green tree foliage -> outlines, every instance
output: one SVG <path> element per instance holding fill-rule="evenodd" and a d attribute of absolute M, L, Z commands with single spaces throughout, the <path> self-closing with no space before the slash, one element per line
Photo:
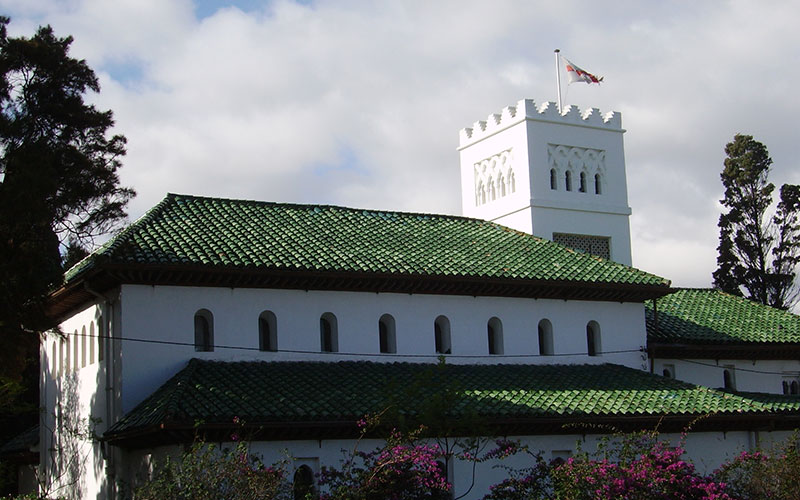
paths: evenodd
<path fill-rule="evenodd" d="M 727 210 L 719 218 L 720 240 L 718 251 L 717 270 L 713 273 L 714 285 L 725 292 L 742 296 L 744 291 L 749 299 L 781 309 L 789 309 L 798 299 L 798 289 L 795 278 L 795 271 L 800 258 L 800 220 L 800 186 L 786 184 L 781 187 L 779 203 L 772 217 L 768 216 L 768 210 L 773 201 L 774 185 L 767 180 L 772 160 L 765 145 L 755 140 L 751 136 L 737 134 L 725 148 L 726 156 L 721 178 L 725 191 L 724 198 L 720 201 Z"/>
<path fill-rule="evenodd" d="M 69 245 L 71 260 L 98 235 L 111 230 L 125 218 L 125 206 L 135 192 L 119 185 L 120 157 L 125 154 L 125 138 L 120 135 L 106 136 L 113 124 L 112 111 L 101 111 L 83 101 L 85 93 L 100 91 L 97 77 L 85 61 L 72 58 L 68 54 L 72 37 L 57 38 L 50 27 L 40 27 L 32 38 L 7 36 L 8 18 L 0 17 L 0 256 L 0 333 L 4 341 L 2 374 L 13 377 L 22 372 L 21 364 L 36 338 L 31 334 L 51 327 L 44 313 L 44 303 L 47 292 L 60 283 L 63 270 L 62 254 Z"/>

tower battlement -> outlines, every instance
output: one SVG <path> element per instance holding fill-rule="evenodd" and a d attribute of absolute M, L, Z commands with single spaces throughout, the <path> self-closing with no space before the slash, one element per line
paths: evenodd
<path fill-rule="evenodd" d="M 557 104 L 553 102 L 547 102 L 537 107 L 533 99 L 522 99 L 515 105 L 505 107 L 498 113 L 490 114 L 487 119 L 475 122 L 472 127 L 461 129 L 459 133 L 459 149 L 481 140 L 524 120 L 530 120 L 603 129 L 624 132 L 621 127 L 621 114 L 617 112 L 609 112 L 603 115 L 598 108 L 591 108 L 582 112 L 577 106 L 571 105 L 567 107 L 563 113 L 559 112 Z"/>

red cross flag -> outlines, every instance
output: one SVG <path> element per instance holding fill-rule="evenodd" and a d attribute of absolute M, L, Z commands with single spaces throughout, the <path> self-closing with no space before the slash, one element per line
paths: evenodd
<path fill-rule="evenodd" d="M 564 59 L 565 65 L 569 81 L 569 83 L 584 82 L 588 84 L 603 82 L 603 77 L 598 77 L 580 68 L 565 58 Z"/>

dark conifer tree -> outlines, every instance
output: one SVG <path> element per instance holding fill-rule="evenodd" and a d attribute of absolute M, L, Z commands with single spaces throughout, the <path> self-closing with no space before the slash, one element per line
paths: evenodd
<path fill-rule="evenodd" d="M 68 56 L 72 37 L 57 38 L 50 27 L 40 27 L 32 38 L 7 36 L 8 18 L 0 17 L 0 257 L 0 337 L 4 345 L 0 352 L 0 376 L 14 378 L 20 374 L 26 357 L 35 357 L 38 340 L 35 333 L 53 326 L 44 314 L 46 294 L 61 283 L 63 268 L 62 254 L 71 246 L 70 259 L 80 254 L 78 247 L 86 248 L 93 237 L 113 229 L 125 218 L 125 206 L 135 192 L 119 185 L 120 157 L 125 154 L 125 138 L 120 135 L 106 136 L 113 123 L 112 111 L 101 111 L 83 101 L 86 92 L 99 92 L 98 78 L 85 62 Z"/>
<path fill-rule="evenodd" d="M 767 212 L 773 201 L 774 185 L 767 180 L 772 162 L 766 147 L 751 136 L 737 134 L 732 142 L 725 146 L 726 157 L 721 177 L 725 192 L 721 202 L 728 212 L 722 214 L 719 221 L 720 239 L 718 250 L 718 268 L 713 274 L 715 286 L 724 291 L 737 295 L 746 295 L 749 299 L 786 310 L 795 304 L 798 294 L 795 273 L 800 254 L 798 214 L 800 214 L 800 186 L 784 185 L 780 191 L 780 200 L 774 215 L 770 218 Z"/>

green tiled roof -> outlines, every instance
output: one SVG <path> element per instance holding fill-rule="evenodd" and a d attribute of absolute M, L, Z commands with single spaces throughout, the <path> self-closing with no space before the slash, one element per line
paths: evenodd
<path fill-rule="evenodd" d="M 496 420 L 587 419 L 594 417 L 690 417 L 711 414 L 754 414 L 800 412 L 800 398 L 796 397 L 733 394 L 701 387 L 617 365 L 450 365 L 360 362 L 223 362 L 192 359 L 187 366 L 111 428 L 107 435 L 112 437 L 145 429 L 161 429 L 199 421 L 212 425 L 226 424 L 239 417 L 253 424 L 283 423 L 288 427 L 316 422 L 353 422 L 365 414 L 378 412 L 386 408 L 389 395 L 422 380 L 420 392 L 408 398 L 402 406 L 411 415 L 420 409 L 414 406 L 449 386 L 455 395 L 451 407 L 453 417 L 457 418 L 468 411 Z"/>
<path fill-rule="evenodd" d="M 623 265 L 571 250 L 551 242 L 486 221 L 454 216 L 354 209 L 333 206 L 288 204 L 212 198 L 169 194 L 166 198 L 123 232 L 66 273 L 66 284 L 102 265 L 197 267 L 258 272 L 262 271 L 375 274 L 393 276 L 479 279 L 534 280 L 600 284 L 668 287 L 669 282 L 663 278 Z"/>
<path fill-rule="evenodd" d="M 646 313 L 648 342 L 699 344 L 776 343 L 800 343 L 800 316 L 760 304 L 713 289 L 681 289 L 657 300 L 658 324 L 656 324 L 652 301 L 646 301 Z"/>

